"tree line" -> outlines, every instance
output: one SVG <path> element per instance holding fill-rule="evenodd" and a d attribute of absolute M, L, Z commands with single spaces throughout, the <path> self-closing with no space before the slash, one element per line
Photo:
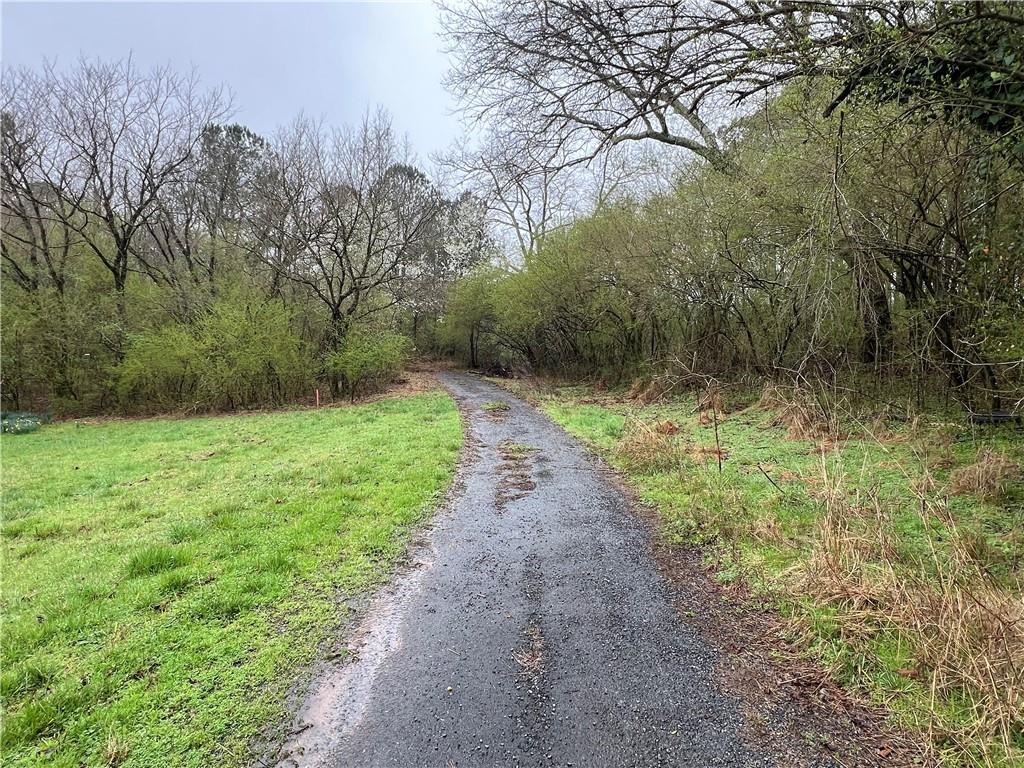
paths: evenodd
<path fill-rule="evenodd" d="M 357 127 L 330 128 L 302 116 L 267 138 L 229 121 L 233 108 L 223 89 L 202 89 L 196 74 L 183 75 L 165 67 L 143 72 L 130 60 L 110 62 L 83 60 L 69 69 L 42 68 L 5 71 L 2 127 L 3 408 L 52 408 L 64 414 L 169 408 L 239 408 L 273 404 L 309 394 L 317 385 L 338 395 L 399 369 L 417 337 L 426 347 L 447 286 L 490 253 L 484 206 L 470 195 L 448 197 L 422 169 L 384 111 L 368 113 Z"/>
<path fill-rule="evenodd" d="M 637 0 L 504 2 L 471 0 L 445 8 L 444 21 L 455 65 L 449 84 L 491 139 L 483 150 L 458 157 L 460 167 L 487 170 L 493 208 L 516 221 L 528 242 L 515 268 L 481 267 L 455 286 L 444 322 L 448 347 L 474 366 L 517 367 L 620 381 L 667 371 L 723 377 L 751 373 L 764 377 L 880 385 L 913 381 L 921 397 L 943 390 L 974 411 L 1019 408 L 1024 392 L 1024 7 L 1011 2 L 812 2 L 801 0 Z M 676 159 L 653 194 L 626 183 L 612 196 L 595 195 L 581 216 L 536 218 L 560 182 L 635 147 L 656 147 L 659 157 Z"/>
<path fill-rule="evenodd" d="M 920 398 L 941 391 L 975 411 L 1014 409 L 1024 396 L 1024 8 L 1013 2 L 725 0 L 470 0 L 439 9 L 453 66 L 447 82 L 474 129 L 473 139 L 438 159 L 462 192 L 454 194 L 424 170 L 383 112 L 369 112 L 359 125 L 334 129 L 302 116 L 266 138 L 232 122 L 229 97 L 167 67 L 142 72 L 131 60 L 5 71 L 2 116 L 3 397 L 5 409 L 50 407 L 59 412 L 249 407 L 284 402 L 320 388 L 341 396 L 394 374 L 410 354 L 454 355 L 470 365 L 625 381 L 670 372 L 722 378 L 743 375 L 880 387 L 912 382 Z"/>

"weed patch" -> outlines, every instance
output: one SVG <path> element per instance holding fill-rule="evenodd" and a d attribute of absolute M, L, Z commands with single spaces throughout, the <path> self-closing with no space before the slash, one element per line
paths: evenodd
<path fill-rule="evenodd" d="M 785 427 L 787 437 L 792 440 L 822 440 L 837 439 L 839 431 L 809 394 L 797 388 L 785 388 L 772 384 L 766 384 L 759 401 L 759 406 L 771 414 L 770 424 Z"/>
<path fill-rule="evenodd" d="M 754 406 L 724 414 L 713 387 L 641 405 L 642 386 L 626 400 L 580 387 L 528 392 L 551 417 L 622 469 L 643 500 L 657 509 L 664 541 L 676 545 L 702 545 L 722 584 L 772 601 L 803 648 L 849 689 L 888 706 L 899 723 L 925 735 L 933 756 L 945 765 L 1009 768 L 1024 761 L 1024 599 L 1024 524 L 1019 515 L 1024 494 L 1020 473 L 1024 442 L 1013 427 L 976 434 L 938 418 L 840 420 L 835 408 L 800 389 L 770 385 L 746 398 Z"/>
<path fill-rule="evenodd" d="M 135 553 L 129 560 L 125 571 L 129 577 L 138 577 L 154 575 L 163 571 L 172 570 L 188 564 L 191 560 L 191 554 L 184 549 L 163 545 L 148 545 Z"/>
<path fill-rule="evenodd" d="M 688 444 L 680 434 L 679 426 L 670 420 L 650 421 L 641 418 L 631 417 L 626 421 L 624 433 L 618 443 L 617 450 L 632 470 L 644 472 L 678 469 L 686 462 L 689 448 Z"/>
<path fill-rule="evenodd" d="M 1009 482 L 1020 477 L 1020 465 L 1004 453 L 984 448 L 978 451 L 975 462 L 967 466 L 956 469 L 951 473 L 949 482 L 950 492 L 954 494 L 973 494 L 983 499 L 996 499 L 1002 496 Z"/>

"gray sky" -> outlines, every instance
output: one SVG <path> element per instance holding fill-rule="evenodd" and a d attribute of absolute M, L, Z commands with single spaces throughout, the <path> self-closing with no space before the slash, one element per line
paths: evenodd
<path fill-rule="evenodd" d="M 177 68 L 196 66 L 205 84 L 226 83 L 235 94 L 236 120 L 265 135 L 302 112 L 336 125 L 356 122 L 367 108 L 381 104 L 392 113 L 397 131 L 408 134 L 417 154 L 424 160 L 431 152 L 447 148 L 460 134 L 459 120 L 451 114 L 453 103 L 439 82 L 448 66 L 437 35 L 436 11 L 430 2 L 380 3 L 100 3 L 10 2 L 2 0 L 2 58 L 5 65 L 37 65 L 46 57 L 66 66 L 80 56 L 118 58 L 131 54 L 142 67 L 169 62 Z"/>

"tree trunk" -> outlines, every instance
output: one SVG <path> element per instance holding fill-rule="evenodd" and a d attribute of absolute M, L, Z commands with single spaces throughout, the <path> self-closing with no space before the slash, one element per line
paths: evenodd
<path fill-rule="evenodd" d="M 861 305 L 863 335 L 861 349 L 861 362 L 877 366 L 891 359 L 892 333 L 892 319 L 888 296 L 884 288 L 879 286 L 867 286 L 867 296 L 862 296 Z"/>
<path fill-rule="evenodd" d="M 892 347 L 892 320 L 888 288 L 891 278 L 881 267 L 875 258 L 854 247 L 853 253 L 844 258 L 852 269 L 857 291 L 857 303 L 861 334 L 861 342 L 859 354 L 860 362 L 877 367 L 881 364 L 891 359 Z"/>
<path fill-rule="evenodd" d="M 475 327 L 470 330 L 470 338 L 469 342 L 470 352 L 470 366 L 474 369 L 478 367 L 477 342 L 477 331 Z"/>

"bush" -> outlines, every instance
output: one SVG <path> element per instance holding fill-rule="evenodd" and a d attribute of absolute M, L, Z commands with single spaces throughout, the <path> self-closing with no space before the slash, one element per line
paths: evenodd
<path fill-rule="evenodd" d="M 114 359 L 112 340 L 116 338 L 116 329 L 110 324 L 106 299 L 88 292 L 86 288 L 77 289 L 62 299 L 54 291 L 42 290 L 31 293 L 5 282 L 3 288 L 2 357 L 4 408 L 12 410 L 49 410 L 61 415 L 97 412 L 109 407 L 113 399 L 110 372 Z"/>
<path fill-rule="evenodd" d="M 131 339 L 129 349 L 117 372 L 117 393 L 120 401 L 127 409 L 143 405 L 167 407 L 193 402 L 203 364 L 198 343 L 191 329 L 178 326 L 171 326 L 140 334 Z"/>
<path fill-rule="evenodd" d="M 219 300 L 199 325 L 197 336 L 202 362 L 198 393 L 201 402 L 213 406 L 232 408 L 280 404 L 308 389 L 311 381 L 312 364 L 298 335 L 293 329 L 291 316 L 282 302 L 275 300 L 266 301 L 236 297 Z"/>
<path fill-rule="evenodd" d="M 1005 454 L 989 449 L 980 449 L 977 454 L 975 463 L 954 470 L 949 477 L 949 490 L 953 495 L 973 494 L 983 499 L 998 499 L 1004 492 L 1008 483 L 1020 476 L 1021 469 L 1016 462 Z"/>
<path fill-rule="evenodd" d="M 187 406 L 228 409 L 277 405 L 302 392 L 310 382 L 312 365 L 301 340 L 292 328 L 291 317 L 281 301 L 252 299 L 236 293 L 218 300 L 206 315 L 190 327 L 166 327 L 134 337 L 124 359 L 117 369 L 118 394 L 123 407 L 132 410 L 149 407 Z"/>
<path fill-rule="evenodd" d="M 339 378 L 343 389 L 353 400 L 360 390 L 384 386 L 398 376 L 408 361 L 412 350 L 411 341 L 405 336 L 391 332 L 354 328 L 348 334 L 339 350 L 329 353 L 326 358 L 325 367 L 328 374 Z"/>

